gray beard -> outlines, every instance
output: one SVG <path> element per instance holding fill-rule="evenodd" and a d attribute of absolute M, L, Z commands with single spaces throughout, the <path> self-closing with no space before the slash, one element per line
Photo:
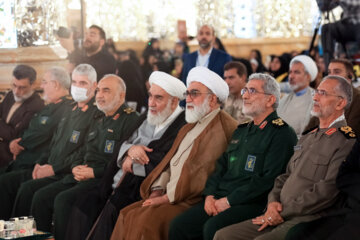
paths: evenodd
<path fill-rule="evenodd" d="M 171 101 L 168 101 L 167 105 L 163 111 L 159 113 L 155 114 L 153 114 L 149 111 L 148 110 L 147 116 L 147 120 L 150 125 L 152 125 L 156 126 L 161 124 L 167 120 L 168 118 L 173 112 L 171 109 Z"/>
<path fill-rule="evenodd" d="M 186 108 L 185 112 L 185 116 L 186 122 L 190 123 L 194 123 L 199 121 L 200 120 L 209 113 L 211 109 L 208 103 L 208 99 L 206 98 L 203 103 L 199 106 L 196 106 L 192 105 L 194 108 L 191 110 L 187 108 Z"/>
<path fill-rule="evenodd" d="M 31 97 L 34 92 L 35 91 L 30 91 L 29 93 L 22 96 L 23 97 L 18 97 L 14 94 L 13 94 L 15 102 L 23 102 L 30 97 Z"/>

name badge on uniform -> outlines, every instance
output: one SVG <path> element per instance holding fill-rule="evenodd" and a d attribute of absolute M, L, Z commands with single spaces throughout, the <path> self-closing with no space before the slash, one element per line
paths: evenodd
<path fill-rule="evenodd" d="M 107 153 L 113 153 L 114 145 L 115 145 L 115 141 L 113 140 L 107 140 L 106 139 L 105 148 L 104 152 Z"/>
<path fill-rule="evenodd" d="M 302 145 L 298 145 L 294 146 L 294 151 L 297 151 L 302 149 Z"/>
<path fill-rule="evenodd" d="M 79 137 L 80 136 L 80 132 L 78 131 L 73 130 L 72 135 L 70 139 L 70 142 L 74 143 L 78 143 Z"/>
<path fill-rule="evenodd" d="M 248 171 L 253 172 L 254 170 L 256 160 L 256 156 L 250 155 L 248 155 L 247 160 L 245 166 L 245 170 Z"/>
<path fill-rule="evenodd" d="M 44 125 L 47 123 L 48 117 L 49 116 L 42 116 L 40 120 L 40 122 L 43 126 Z"/>

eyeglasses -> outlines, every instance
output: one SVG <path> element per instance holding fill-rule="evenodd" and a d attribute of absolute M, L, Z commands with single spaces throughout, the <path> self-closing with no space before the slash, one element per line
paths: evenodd
<path fill-rule="evenodd" d="M 339 95 L 331 94 L 325 91 L 326 90 L 316 89 L 312 94 L 314 97 L 316 93 L 317 94 L 322 97 L 325 96 L 325 97 L 328 96 L 333 96 L 338 97 L 343 99 L 344 97 Z"/>
<path fill-rule="evenodd" d="M 241 89 L 241 95 L 243 96 L 246 92 L 250 94 L 250 95 L 259 94 L 272 95 L 264 92 L 260 92 L 258 91 L 254 88 L 250 88 L 244 87 L 246 88 Z"/>
<path fill-rule="evenodd" d="M 186 91 L 184 94 L 185 99 L 188 95 L 192 100 L 195 98 L 201 95 L 202 94 L 212 94 L 208 92 L 200 92 L 197 90 L 192 90 L 190 91 Z"/>

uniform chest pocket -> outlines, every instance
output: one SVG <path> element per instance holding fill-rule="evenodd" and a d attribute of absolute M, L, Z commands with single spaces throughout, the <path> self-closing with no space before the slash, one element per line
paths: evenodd
<path fill-rule="evenodd" d="M 330 161 L 330 156 L 328 152 L 327 154 L 316 152 L 310 152 L 309 158 L 302 159 L 308 161 L 303 163 L 301 167 L 300 173 L 304 178 L 317 182 L 325 178 L 327 173 Z"/>
<path fill-rule="evenodd" d="M 94 140 L 95 138 L 96 140 L 97 135 L 97 131 L 93 131 L 89 133 L 87 139 L 88 142 L 90 142 Z"/>
<path fill-rule="evenodd" d="M 230 163 L 231 167 L 230 167 L 233 171 L 237 172 L 233 174 L 241 174 L 241 173 L 246 175 L 261 174 L 263 169 L 265 152 L 264 149 L 242 149 L 237 152 L 235 151 L 231 153 L 230 158 Z"/>

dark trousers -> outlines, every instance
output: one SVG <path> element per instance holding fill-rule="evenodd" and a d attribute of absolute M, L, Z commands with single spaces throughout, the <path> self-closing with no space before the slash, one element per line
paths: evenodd
<path fill-rule="evenodd" d="M 124 179 L 121 185 L 116 188 L 105 205 L 99 217 L 94 226 L 92 231 L 89 235 L 89 239 L 93 240 L 97 240 L 110 239 L 112 233 L 118 217 L 120 210 L 129 205 L 141 199 L 140 195 L 139 190 L 140 185 L 144 178 L 135 176 L 129 173 Z"/>
<path fill-rule="evenodd" d="M 65 239 L 66 228 L 72 207 L 76 199 L 76 195 L 80 193 L 85 193 L 99 182 L 97 179 L 89 179 L 89 180 L 78 182 L 64 182 L 61 180 L 49 184 L 36 192 L 33 198 L 32 204 L 31 211 L 34 217 L 37 222 L 37 226 L 39 230 L 46 231 L 51 231 L 51 223 L 54 216 L 54 231 L 55 239 L 60 240 Z"/>
<path fill-rule="evenodd" d="M 263 210 L 264 210 L 265 204 L 250 204 L 234 206 L 222 212 L 215 216 L 210 216 L 205 212 L 204 207 L 204 200 L 178 216 L 174 218 L 170 224 L 169 235 L 169 240 L 182 240 L 199 239 L 212 240 L 217 230 L 230 225 L 261 215 Z"/>
<path fill-rule="evenodd" d="M 342 215 L 332 216 L 321 218 L 310 222 L 306 222 L 302 223 L 296 225 L 290 229 L 286 236 L 286 240 L 304 240 L 302 239 L 311 240 L 335 240 L 342 239 L 351 240 L 355 240 L 359 239 L 360 234 L 360 230 L 358 224 L 360 221 L 360 214 L 357 212 L 352 212 L 347 214 Z"/>
<path fill-rule="evenodd" d="M 10 218 L 14 204 L 15 199 L 18 191 L 22 183 L 32 179 L 32 169 L 30 170 L 22 170 L 14 172 L 4 173 L 0 175 L 0 219 L 2 219 L 6 220 Z M 27 200 L 30 201 L 32 200 Z"/>

